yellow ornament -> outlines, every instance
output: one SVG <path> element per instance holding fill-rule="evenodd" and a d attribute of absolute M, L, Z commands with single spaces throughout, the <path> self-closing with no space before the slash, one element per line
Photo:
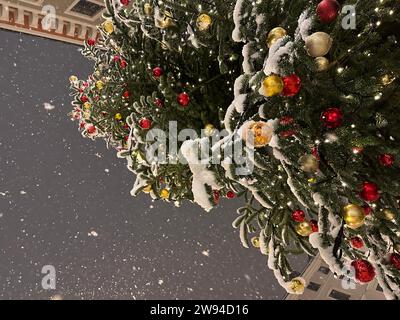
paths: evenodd
<path fill-rule="evenodd" d="M 165 29 L 170 27 L 174 25 L 174 22 L 172 18 L 172 13 L 165 11 L 164 13 L 164 17 L 160 20 L 156 20 L 156 25 L 158 28 Z"/>
<path fill-rule="evenodd" d="M 269 48 L 274 44 L 276 43 L 276 41 L 286 36 L 287 34 L 286 30 L 284 28 L 280 27 L 276 27 L 269 32 L 267 38 L 267 44 Z"/>
<path fill-rule="evenodd" d="M 388 209 L 384 209 L 382 213 L 383 214 L 383 218 L 386 220 L 390 221 L 395 219 L 396 215 L 393 211 L 387 208 Z"/>
<path fill-rule="evenodd" d="M 317 65 L 317 70 L 321 72 L 329 69 L 330 63 L 328 59 L 324 57 L 318 57 L 315 59 L 316 67 Z"/>
<path fill-rule="evenodd" d="M 121 121 L 123 117 L 121 113 L 117 113 L 116 115 L 115 113 L 115 120 L 120 121 Z"/>
<path fill-rule="evenodd" d="M 309 222 L 305 221 L 304 222 L 298 223 L 295 228 L 296 232 L 301 236 L 305 237 L 309 236 L 312 232 L 312 228 Z"/>
<path fill-rule="evenodd" d="M 381 78 L 382 84 L 386 86 L 389 85 L 396 79 L 394 75 L 392 74 L 387 74 L 385 75 Z"/>
<path fill-rule="evenodd" d="M 91 114 L 91 112 L 89 111 L 84 111 L 83 114 L 83 118 L 87 120 L 88 119 L 90 118 Z"/>
<path fill-rule="evenodd" d="M 304 279 L 300 277 L 298 277 L 291 280 L 288 286 L 288 289 L 289 293 L 294 294 L 300 295 L 304 293 L 305 288 L 305 284 L 306 284 Z"/>
<path fill-rule="evenodd" d="M 107 21 L 103 22 L 102 27 L 107 34 L 112 34 L 114 31 L 114 26 L 111 20 L 105 20 Z"/>
<path fill-rule="evenodd" d="M 153 6 L 149 3 L 145 3 L 144 6 L 144 12 L 147 16 L 151 16 L 153 13 Z"/>
<path fill-rule="evenodd" d="M 170 195 L 170 192 L 166 189 L 162 189 L 160 192 L 160 197 L 165 200 L 168 200 Z"/>
<path fill-rule="evenodd" d="M 102 90 L 104 86 L 104 85 L 103 81 L 99 80 L 96 82 L 96 87 L 98 90 Z"/>
<path fill-rule="evenodd" d="M 147 185 L 142 191 L 145 193 L 147 193 L 147 194 L 152 192 L 152 186 L 151 185 Z"/>
<path fill-rule="evenodd" d="M 319 167 L 319 163 L 317 158 L 312 155 L 308 155 L 308 154 L 301 157 L 298 162 L 302 171 L 309 173 L 313 173 L 318 171 Z"/>
<path fill-rule="evenodd" d="M 204 128 L 204 132 L 207 137 L 210 137 L 214 135 L 215 131 L 216 131 L 214 126 L 211 124 L 207 124 Z"/>
<path fill-rule="evenodd" d="M 365 224 L 365 214 L 364 209 L 360 206 L 352 204 L 348 204 L 350 205 L 346 205 L 343 209 L 343 217 L 346 224 L 349 228 L 353 229 L 357 229 Z"/>
<path fill-rule="evenodd" d="M 316 178 L 310 178 L 309 180 L 308 178 L 308 183 L 313 184 L 314 184 L 318 181 L 317 180 Z"/>
<path fill-rule="evenodd" d="M 72 74 L 69 78 L 69 81 L 72 83 L 79 81 L 78 80 L 77 76 L 73 75 Z"/>
<path fill-rule="evenodd" d="M 330 36 L 329 34 L 322 32 L 316 32 L 306 38 L 305 43 L 306 49 L 309 55 L 313 57 L 321 57 L 327 54 L 330 50 L 332 46 L 333 40 Z"/>
<path fill-rule="evenodd" d="M 281 77 L 278 76 L 273 74 L 264 79 L 261 90 L 261 94 L 262 94 L 267 97 L 271 97 L 277 95 L 278 95 L 283 91 L 284 85 L 283 81 L 282 81 Z"/>
<path fill-rule="evenodd" d="M 207 14 L 203 13 L 197 18 L 196 23 L 196 27 L 197 25 L 198 30 L 202 31 L 206 31 L 207 30 L 211 27 L 212 23 L 212 18 Z"/>
<path fill-rule="evenodd" d="M 252 242 L 253 247 L 258 248 L 260 248 L 260 241 L 259 237 L 256 236 L 251 239 L 251 244 Z"/>
<path fill-rule="evenodd" d="M 274 131 L 273 126 L 269 123 L 262 121 L 254 122 L 256 121 L 249 121 L 243 125 L 241 132 L 242 139 L 247 143 L 252 146 L 256 148 L 260 148 L 265 146 L 269 144 L 272 138 Z"/>
<path fill-rule="evenodd" d="M 92 106 L 90 102 L 85 102 L 83 105 L 84 110 L 90 110 Z"/>

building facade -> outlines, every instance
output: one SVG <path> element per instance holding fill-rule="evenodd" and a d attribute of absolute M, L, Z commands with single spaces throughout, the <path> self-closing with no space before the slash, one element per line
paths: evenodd
<path fill-rule="evenodd" d="M 101 23 L 103 13 L 105 9 L 103 0 L 0 0 L 0 28 L 41 36 L 53 39 L 81 45 L 84 40 L 90 38 L 96 38 L 98 34 L 97 26 Z"/>
<path fill-rule="evenodd" d="M 306 280 L 307 286 L 303 295 L 294 295 L 290 294 L 286 296 L 286 300 L 385 300 L 385 297 L 377 281 L 373 281 L 365 285 L 356 284 L 343 277 L 338 278 L 330 271 L 328 267 L 321 258 L 317 257 L 311 261 L 302 275 L 302 277 Z"/>

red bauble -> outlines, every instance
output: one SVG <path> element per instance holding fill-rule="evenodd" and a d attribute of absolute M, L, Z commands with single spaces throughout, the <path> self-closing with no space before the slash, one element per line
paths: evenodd
<path fill-rule="evenodd" d="M 83 103 L 88 102 L 88 97 L 83 95 L 81 98 L 81 102 Z"/>
<path fill-rule="evenodd" d="M 130 0 L 120 0 L 120 3 L 124 6 L 128 6 L 130 2 Z"/>
<path fill-rule="evenodd" d="M 359 249 L 363 247 L 364 245 L 363 241 L 360 237 L 356 236 L 352 238 L 351 237 L 350 242 L 353 248 Z"/>
<path fill-rule="evenodd" d="M 126 141 L 126 143 L 129 139 L 129 135 L 128 135 L 124 137 L 124 141 Z"/>
<path fill-rule="evenodd" d="M 294 130 L 286 130 L 288 131 L 283 131 L 279 133 L 280 137 L 285 138 L 289 138 L 295 135 L 296 133 L 296 131 Z"/>
<path fill-rule="evenodd" d="M 124 98 L 127 99 L 130 97 L 130 93 L 128 90 L 124 92 L 123 95 Z"/>
<path fill-rule="evenodd" d="M 96 42 L 95 39 L 89 39 L 88 38 L 87 43 L 89 46 L 94 46 Z"/>
<path fill-rule="evenodd" d="M 311 220 L 310 223 L 310 227 L 311 225 L 312 232 L 317 232 L 319 231 L 318 222 L 317 220 Z"/>
<path fill-rule="evenodd" d="M 317 148 L 316 146 L 311 149 L 311 154 L 318 160 L 320 160 L 320 156 L 319 152 L 318 147 Z"/>
<path fill-rule="evenodd" d="M 139 125 L 142 129 L 146 130 L 150 129 L 152 124 L 151 120 L 147 119 L 148 118 L 144 118 L 139 121 Z"/>
<path fill-rule="evenodd" d="M 84 129 L 86 125 L 86 123 L 82 121 L 81 123 L 80 121 L 79 127 L 82 129 Z"/>
<path fill-rule="evenodd" d="M 305 215 L 304 211 L 300 210 L 297 210 L 292 213 L 292 219 L 297 222 L 304 222 L 305 220 Z"/>
<path fill-rule="evenodd" d="M 190 102 L 190 98 L 188 94 L 184 92 L 180 94 L 179 94 L 177 98 L 177 102 L 178 100 L 179 105 L 184 106 L 188 106 Z"/>
<path fill-rule="evenodd" d="M 292 124 L 294 121 L 293 117 L 289 116 L 285 116 L 281 118 L 280 117 L 279 123 L 284 126 L 286 126 Z"/>
<path fill-rule="evenodd" d="M 391 154 L 381 154 L 378 159 L 379 159 L 380 164 L 385 167 L 389 167 L 393 166 L 395 160 L 395 156 Z"/>
<path fill-rule="evenodd" d="M 372 208 L 370 206 L 366 205 L 363 207 L 365 215 L 367 216 L 371 214 L 372 210 Z"/>
<path fill-rule="evenodd" d="M 163 74 L 163 69 L 159 67 L 155 67 L 153 70 L 153 75 L 156 79 L 162 76 Z"/>
<path fill-rule="evenodd" d="M 326 23 L 330 23 L 334 21 L 338 16 L 340 12 L 340 4 L 335 0 L 322 0 L 317 7 L 317 13 L 321 22 Z"/>
<path fill-rule="evenodd" d="M 113 59 L 114 59 L 114 62 L 116 62 L 120 61 L 120 56 L 119 55 L 115 55 Z"/>
<path fill-rule="evenodd" d="M 291 74 L 293 75 L 286 76 L 282 78 L 284 85 L 283 92 L 282 90 L 282 95 L 285 96 L 289 97 L 294 96 L 298 94 L 301 88 L 301 79 L 295 74 Z"/>
<path fill-rule="evenodd" d="M 374 183 L 368 182 L 364 182 L 362 185 L 362 190 L 360 194 L 362 199 L 369 202 L 373 202 L 377 201 L 380 197 L 378 186 Z"/>
<path fill-rule="evenodd" d="M 365 260 L 360 259 L 352 262 L 351 265 L 355 270 L 355 277 L 358 281 L 363 283 L 367 283 L 371 281 L 375 278 L 375 270 L 373 266 L 369 262 Z"/>
<path fill-rule="evenodd" d="M 213 193 L 213 197 L 215 205 L 216 204 L 218 204 L 220 199 L 220 194 L 218 190 L 214 190 Z"/>
<path fill-rule="evenodd" d="M 390 259 L 391 264 L 397 269 L 400 270 L 400 255 L 396 253 L 392 253 L 394 254 L 391 254 Z"/>
<path fill-rule="evenodd" d="M 126 68 L 127 66 L 127 62 L 125 60 L 121 60 L 120 63 L 120 67 L 122 68 Z"/>
<path fill-rule="evenodd" d="M 236 194 L 232 191 L 228 191 L 226 195 L 226 196 L 228 199 L 232 199 L 235 198 Z"/>
<path fill-rule="evenodd" d="M 330 108 L 326 110 L 321 114 L 321 120 L 327 129 L 334 129 L 339 127 L 342 125 L 344 116 L 342 111 L 338 108 Z"/>
<path fill-rule="evenodd" d="M 164 106 L 164 103 L 162 99 L 157 98 L 158 99 L 155 99 L 154 103 L 157 107 L 161 107 L 160 108 Z"/>
<path fill-rule="evenodd" d="M 90 124 L 88 125 L 87 125 L 85 129 L 87 133 L 91 135 L 96 133 L 96 127 L 94 125 Z"/>

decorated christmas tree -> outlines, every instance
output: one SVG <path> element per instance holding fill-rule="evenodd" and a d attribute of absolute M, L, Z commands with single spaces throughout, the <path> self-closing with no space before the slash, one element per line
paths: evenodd
<path fill-rule="evenodd" d="M 233 226 L 239 229 L 241 242 L 246 247 L 254 246 L 267 256 L 269 266 L 282 286 L 290 293 L 302 294 L 306 285 L 303 279 L 295 276 L 288 259 L 293 254 L 320 255 L 336 275 L 345 275 L 362 284 L 377 279 L 387 298 L 400 299 L 400 248 L 399 227 L 400 173 L 398 160 L 400 156 L 398 125 L 400 60 L 399 37 L 400 5 L 396 0 L 361 1 L 311 0 L 220 1 L 182 0 L 178 1 L 124 0 L 105 0 L 108 12 L 102 25 L 100 39 L 87 39 L 83 54 L 95 62 L 95 72 L 85 81 L 70 77 L 74 103 L 72 118 L 79 121 L 82 134 L 90 138 L 104 138 L 109 146 L 117 149 L 119 157 L 127 159 L 129 169 L 136 175 L 132 196 L 144 191 L 154 198 L 179 203 L 185 200 L 196 202 L 208 211 L 218 205 L 220 197 L 241 197 L 244 204 L 233 218 Z"/>

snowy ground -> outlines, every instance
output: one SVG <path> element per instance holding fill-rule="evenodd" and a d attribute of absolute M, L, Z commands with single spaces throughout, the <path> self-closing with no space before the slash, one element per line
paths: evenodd
<path fill-rule="evenodd" d="M 113 151 L 107 150 L 103 142 L 94 143 L 81 137 L 67 115 L 70 110 L 68 92 L 68 77 L 72 74 L 83 77 L 89 74 L 92 65 L 78 53 L 78 47 L 58 42 L 0 30 L 0 277 L 0 299 L 22 298 L 33 299 L 63 298 L 72 299 L 106 299 L 282 299 L 284 293 L 266 266 L 265 258 L 255 250 L 242 248 L 236 231 L 230 227 L 235 215 L 236 201 L 224 201 L 221 208 L 206 215 L 198 206 L 188 204 L 178 209 L 161 202 L 152 203 L 146 196 L 131 198 L 129 194 L 134 180 L 122 160 L 117 159 Z M 43 275 L 41 271 L 44 265 L 53 265 L 56 270 L 56 290 L 43 290 L 41 284 Z M 300 271 L 306 262 L 299 259 L 296 264 Z"/>

